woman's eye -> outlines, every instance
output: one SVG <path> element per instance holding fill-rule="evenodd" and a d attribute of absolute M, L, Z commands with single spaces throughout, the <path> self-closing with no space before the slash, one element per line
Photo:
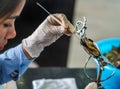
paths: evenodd
<path fill-rule="evenodd" d="M 11 27 L 11 24 L 5 24 L 7 23 L 3 24 L 4 27 Z"/>

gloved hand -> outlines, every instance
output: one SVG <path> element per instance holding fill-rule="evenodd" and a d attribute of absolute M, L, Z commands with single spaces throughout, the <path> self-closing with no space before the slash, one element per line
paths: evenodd
<path fill-rule="evenodd" d="M 85 88 L 86 89 L 97 89 L 97 84 L 94 82 L 92 82 L 88 84 Z"/>
<path fill-rule="evenodd" d="M 73 25 L 69 22 L 64 14 L 52 14 L 63 24 L 61 25 L 52 18 L 52 16 L 48 16 L 38 27 L 33 33 L 33 34 L 26 38 L 22 41 L 23 47 L 28 53 L 32 58 L 37 57 L 39 56 L 42 51 L 43 51 L 44 47 L 48 46 L 54 42 L 64 34 L 70 35 L 72 31 L 73 29 L 74 31 L 74 29 Z"/>

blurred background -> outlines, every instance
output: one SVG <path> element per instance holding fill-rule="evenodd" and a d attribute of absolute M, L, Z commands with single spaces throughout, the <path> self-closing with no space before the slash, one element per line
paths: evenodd
<path fill-rule="evenodd" d="M 120 4 L 120 0 L 27 0 L 27 2 L 20 17 L 20 18 L 17 19 L 15 24 L 16 26 L 17 35 L 15 39 L 10 41 L 5 50 L 18 44 L 21 43 L 21 40 L 26 37 L 30 35 L 37 27 L 48 15 L 44 10 L 38 7 L 35 3 L 36 1 L 40 3 L 43 6 L 50 12 L 53 14 L 54 13 L 62 13 L 66 14 L 67 18 L 69 19 L 71 23 L 75 25 L 76 21 L 79 20 L 83 20 L 83 16 L 86 16 L 88 20 L 87 25 L 87 29 L 86 33 L 88 38 L 90 38 L 95 41 L 97 41 L 108 38 L 115 37 L 119 37 L 120 35 Z M 53 44 L 46 48 L 45 49 L 41 54 L 40 57 L 37 58 L 34 63 L 29 66 L 32 67 L 60 67 L 77 68 L 83 68 L 86 60 L 89 56 L 83 49 L 78 38 L 75 36 L 74 35 L 70 37 L 63 35 L 65 36 L 63 36 Z M 90 61 L 87 66 L 87 67 L 91 68 L 95 67 L 95 63 L 91 60 Z M 16 88 L 11 88 L 14 89 Z"/>

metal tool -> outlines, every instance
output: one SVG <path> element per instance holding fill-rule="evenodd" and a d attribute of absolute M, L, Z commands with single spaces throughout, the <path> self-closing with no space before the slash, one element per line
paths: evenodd
<path fill-rule="evenodd" d="M 104 59 L 100 52 L 99 48 L 95 42 L 91 39 L 86 37 L 86 32 L 87 26 L 86 28 L 87 18 L 85 17 L 83 17 L 83 21 L 78 21 L 77 20 L 75 29 L 77 34 L 79 35 L 80 39 L 80 43 L 83 47 L 84 49 L 90 56 L 86 62 L 85 65 L 84 71 L 86 75 L 89 79 L 93 80 L 93 78 L 92 78 L 88 75 L 86 71 L 86 67 L 88 62 L 91 58 L 97 63 L 98 67 L 97 70 L 98 68 L 97 76 L 96 80 L 94 80 L 97 84 L 99 89 L 103 89 L 102 84 L 101 86 L 101 82 L 106 80 L 110 78 L 114 75 L 114 71 L 109 75 L 111 76 L 109 76 L 103 80 L 101 80 L 101 76 L 102 72 L 103 71 L 105 66 L 108 64 Z"/>
<path fill-rule="evenodd" d="M 40 7 L 49 15 L 59 24 L 63 26 L 62 22 L 61 22 L 53 15 L 45 8 L 39 3 L 37 1 L 36 4 Z"/>

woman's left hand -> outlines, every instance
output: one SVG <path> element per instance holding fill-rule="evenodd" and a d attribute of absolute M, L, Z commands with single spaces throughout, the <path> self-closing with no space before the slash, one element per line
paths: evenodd
<path fill-rule="evenodd" d="M 88 84 L 85 88 L 86 89 L 97 89 L 97 84 L 94 82 L 92 82 Z"/>

